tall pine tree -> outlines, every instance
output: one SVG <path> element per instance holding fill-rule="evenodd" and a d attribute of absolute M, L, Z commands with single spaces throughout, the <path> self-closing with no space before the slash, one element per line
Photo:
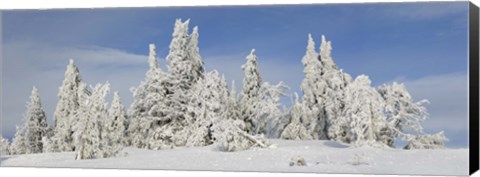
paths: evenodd
<path fill-rule="evenodd" d="M 259 93 L 261 88 L 262 80 L 259 69 L 257 63 L 257 57 L 255 54 L 255 49 L 252 49 L 249 55 L 246 57 L 247 61 L 242 67 L 244 74 L 243 83 L 243 87 L 241 95 L 242 114 L 242 118 L 245 122 L 245 128 L 248 133 L 254 133 L 255 130 L 254 119 L 256 119 L 255 114 L 256 113 L 259 99 Z"/>
<path fill-rule="evenodd" d="M 306 48 L 306 52 L 302 60 L 304 67 L 304 78 L 300 86 L 303 93 L 302 100 L 302 113 L 303 113 L 301 122 L 302 122 L 313 139 L 327 139 L 326 130 L 326 119 L 325 119 L 322 107 L 324 104 L 324 100 L 318 95 L 324 92 L 327 85 L 326 81 L 320 78 L 322 69 L 322 63 L 320 62 L 318 53 L 315 50 L 315 43 L 310 33 L 308 36 L 308 43 Z"/>
<path fill-rule="evenodd" d="M 351 82 L 351 77 L 346 73 L 339 69 L 333 60 L 331 52 L 332 48 L 331 41 L 327 41 L 324 35 L 322 35 L 322 41 L 320 47 L 320 51 L 319 55 L 322 66 L 320 74 L 321 79 L 326 83 L 326 87 L 325 87 L 323 92 L 319 93 L 319 97 L 324 101 L 321 107 L 323 113 L 320 117 L 326 121 L 325 128 L 329 139 L 335 140 L 343 142 L 348 142 L 347 133 L 347 126 L 346 121 L 342 119 L 343 117 L 343 110 L 345 106 L 345 89 L 347 85 Z"/>
<path fill-rule="evenodd" d="M 79 99 L 79 108 L 75 115 L 78 120 L 74 127 L 75 132 L 74 134 L 76 150 L 76 160 L 104 158 L 113 156 L 117 154 L 119 149 L 109 144 L 110 138 L 109 136 L 103 136 L 104 121 L 108 116 L 108 112 L 106 100 L 106 96 L 110 89 L 108 82 L 105 84 L 97 84 L 94 88 L 90 95 L 81 90 L 87 89 L 84 83 L 80 84 Z"/>
<path fill-rule="evenodd" d="M 224 119 L 227 114 L 228 96 L 228 90 L 226 82 L 224 78 L 219 75 L 218 71 L 215 70 L 210 72 L 206 73 L 204 78 L 199 80 L 199 82 L 192 89 L 194 97 L 193 101 L 195 104 L 189 107 L 194 113 L 195 116 L 190 123 L 189 127 L 189 131 L 191 132 L 186 145 L 189 146 L 203 146 L 208 145 L 213 143 L 212 131 L 212 125 L 222 119 Z"/>
<path fill-rule="evenodd" d="M 124 106 L 122 105 L 120 96 L 119 96 L 118 92 L 114 92 L 113 98 L 111 106 L 108 111 L 108 117 L 105 122 L 106 122 L 104 126 L 104 136 L 108 136 L 109 141 L 109 145 L 114 146 L 123 146 L 125 143 L 127 120 L 127 118 Z"/>
<path fill-rule="evenodd" d="M 20 126 L 16 126 L 16 132 L 12 141 L 12 143 L 10 147 L 11 149 L 11 154 L 24 154 L 27 152 L 26 135 L 26 126 L 24 125 Z"/>
<path fill-rule="evenodd" d="M 350 84 L 346 87 L 346 100 L 345 115 L 350 125 L 350 141 L 357 145 L 366 145 L 375 146 L 385 144 L 383 139 L 379 134 L 381 130 L 386 128 L 387 126 L 385 115 L 383 114 L 384 102 L 379 93 L 375 89 L 371 87 L 371 82 L 368 76 L 360 75 Z"/>
<path fill-rule="evenodd" d="M 41 103 L 40 96 L 36 87 L 33 87 L 30 99 L 30 102 L 27 103 L 27 110 L 25 114 L 26 118 L 26 147 L 27 145 L 26 153 L 43 153 L 43 144 L 42 139 L 45 135 L 46 137 L 47 129 L 46 115 L 43 109 Z"/>
<path fill-rule="evenodd" d="M 154 44 L 150 44 L 149 49 L 149 56 L 148 60 L 149 66 L 149 70 L 147 71 L 145 80 L 136 88 L 132 89 L 133 95 L 133 101 L 129 109 L 128 114 L 130 118 L 130 123 L 128 129 L 128 134 L 130 145 L 141 148 L 148 148 L 149 144 L 156 143 L 160 140 L 148 136 L 152 136 L 156 133 L 152 132 L 160 126 L 164 125 L 166 121 L 166 111 L 169 110 L 166 100 L 166 94 L 165 83 L 168 76 L 158 67 L 157 58 L 155 50 L 156 48 Z"/>
<path fill-rule="evenodd" d="M 36 87 L 33 87 L 29 102 L 27 102 L 27 109 L 24 115 L 24 124 L 20 126 L 17 126 L 17 131 L 13 140 L 11 147 L 13 154 L 38 153 L 43 153 L 43 143 L 42 139 L 45 135 L 46 137 L 47 129 L 46 115 L 43 109 L 41 103 L 40 96 Z"/>
<path fill-rule="evenodd" d="M 72 134 L 73 134 L 72 127 L 79 121 L 73 117 L 79 107 L 78 96 L 79 88 L 79 84 L 82 83 L 79 71 L 73 60 L 71 59 L 66 69 L 64 77 L 65 77 L 59 90 L 58 96 L 59 100 L 56 107 L 54 114 L 55 125 L 54 132 L 54 137 L 52 137 L 52 144 L 54 151 L 58 151 L 62 152 L 67 151 L 74 151 L 74 145 Z"/>

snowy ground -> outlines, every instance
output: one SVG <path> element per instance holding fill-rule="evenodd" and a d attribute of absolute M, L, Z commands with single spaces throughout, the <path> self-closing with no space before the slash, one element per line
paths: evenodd
<path fill-rule="evenodd" d="M 420 150 L 379 149 L 364 147 L 356 148 L 330 141 L 302 141 L 270 140 L 277 146 L 273 148 L 235 152 L 219 152 L 214 145 L 205 147 L 189 148 L 179 148 L 167 150 L 147 150 L 132 148 L 123 149 L 129 154 L 124 157 L 78 161 L 74 159 L 75 153 L 57 153 L 35 154 L 1 157 L 1 166 L 25 166 L 48 167 L 117 168 L 140 169 L 161 169 L 243 171 L 295 172 L 342 173 L 397 174 L 442 175 L 467 175 L 468 169 L 468 149 Z M 290 159 L 298 156 L 303 157 L 307 163 L 307 166 L 289 166 Z M 355 160 L 357 155 L 362 156 L 361 160 Z"/>

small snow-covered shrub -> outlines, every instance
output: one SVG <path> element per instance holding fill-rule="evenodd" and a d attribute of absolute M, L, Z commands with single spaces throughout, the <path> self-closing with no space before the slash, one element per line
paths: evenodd
<path fill-rule="evenodd" d="M 307 166 L 307 164 L 304 158 L 299 156 L 291 158 L 289 165 L 290 166 Z"/>
<path fill-rule="evenodd" d="M 227 119 L 229 120 L 223 120 L 218 123 L 214 125 L 214 130 L 213 135 L 215 139 L 215 142 L 220 150 L 229 152 L 240 151 L 255 148 L 265 148 L 269 147 L 268 143 L 262 135 L 258 135 L 254 136 L 247 133 L 244 129 L 245 126 L 243 121 L 237 120 Z"/>
<path fill-rule="evenodd" d="M 347 163 L 355 166 L 362 165 L 370 165 L 370 158 L 364 154 L 362 153 L 356 153 L 352 159 L 348 162 Z"/>
<path fill-rule="evenodd" d="M 42 137 L 43 149 L 43 151 L 44 153 L 55 152 L 55 150 L 58 148 L 55 148 L 55 145 L 51 138 L 46 137 Z"/>
<path fill-rule="evenodd" d="M 2 137 L 0 139 L 0 155 L 9 155 L 10 153 L 10 148 L 9 141 L 6 139 Z"/>
<path fill-rule="evenodd" d="M 444 147 L 444 143 L 449 140 L 444 136 L 444 131 L 442 131 L 438 133 L 433 135 L 421 135 L 408 139 L 409 143 L 403 148 L 405 149 L 440 149 Z"/>
<path fill-rule="evenodd" d="M 292 110 L 291 111 L 291 116 L 290 123 L 284 128 L 282 134 L 281 132 L 280 138 L 290 140 L 309 140 L 313 138 L 306 128 L 301 122 L 302 106 L 299 102 L 297 93 L 295 93 L 295 97 L 296 97 L 294 105 Z"/>

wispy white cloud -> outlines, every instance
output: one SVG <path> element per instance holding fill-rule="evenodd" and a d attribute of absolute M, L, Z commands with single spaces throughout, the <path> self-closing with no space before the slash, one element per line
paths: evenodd
<path fill-rule="evenodd" d="M 404 78 L 400 78 L 395 81 L 399 82 L 403 82 L 415 100 L 428 99 L 431 103 L 427 107 L 430 114 L 430 119 L 429 119 L 423 123 L 426 132 L 431 133 L 435 133 L 442 130 L 445 130 L 447 138 L 450 134 L 452 136 L 463 135 L 464 140 L 463 144 L 466 145 L 466 141 L 468 133 L 467 129 L 468 125 L 468 102 L 468 92 L 467 88 L 468 80 L 466 73 L 461 72 L 423 77 L 418 79 L 410 80 Z"/>
<path fill-rule="evenodd" d="M 23 113 L 25 108 L 25 102 L 28 100 L 31 89 L 34 85 L 39 89 L 44 108 L 47 114 L 49 123 L 53 122 L 52 114 L 56 105 L 58 88 L 61 84 L 68 59 L 73 58 L 80 70 L 83 80 L 90 84 L 103 83 L 109 80 L 112 90 L 118 90 L 124 102 L 131 103 L 131 94 L 129 90 L 132 86 L 138 85 L 143 78 L 145 72 L 148 67 L 147 62 L 147 56 L 143 55 L 133 54 L 123 51 L 114 49 L 99 47 L 68 47 L 48 45 L 36 42 L 27 42 L 7 43 L 3 45 L 3 69 L 2 74 L 3 86 L 2 101 L 3 101 L 2 124 L 3 131 L 7 136 L 12 135 L 15 130 L 15 126 L 21 123 Z"/>

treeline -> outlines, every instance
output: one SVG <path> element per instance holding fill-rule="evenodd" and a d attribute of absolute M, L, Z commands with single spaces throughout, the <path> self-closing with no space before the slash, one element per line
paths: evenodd
<path fill-rule="evenodd" d="M 283 83 L 271 84 L 262 80 L 254 48 L 246 58 L 246 62 L 242 67 L 244 74 L 242 91 L 237 95 L 233 82 L 230 91 L 224 77 L 215 70 L 206 72 L 198 47 L 198 27 L 194 27 L 189 35 L 189 21 L 176 20 L 167 58 L 169 71 L 164 71 L 158 66 L 155 45 L 150 43 L 148 61 L 149 67 L 144 80 L 132 90 L 133 101 L 127 112 L 116 91 L 109 108 L 106 98 L 110 91 L 110 86 L 108 82 L 89 87 L 81 78 L 80 73 L 73 60 L 70 60 L 65 73 L 65 78 L 59 89 L 57 106 L 53 116 L 55 122 L 53 126 L 47 125 L 38 90 L 34 87 L 26 110 L 24 124 L 18 127 L 12 143 L 5 139 L 1 140 L 1 154 L 15 154 L 76 151 L 76 159 L 104 158 L 118 155 L 122 147 L 129 146 L 148 149 L 166 149 L 183 146 L 191 147 L 215 144 L 223 151 L 236 151 L 254 148 L 265 148 L 269 146 L 268 138 L 278 138 L 294 140 L 329 140 L 353 144 L 358 146 L 393 147 L 397 138 L 408 142 L 404 149 L 417 149 L 442 148 L 446 139 L 442 132 L 432 135 L 425 134 L 420 123 L 429 117 L 424 105 L 427 101 L 414 102 L 404 85 L 396 83 L 382 85 L 375 89 L 367 76 L 361 75 L 354 79 L 335 65 L 331 53 L 331 44 L 323 35 L 319 53 L 316 51 L 313 39 L 309 34 L 305 56 L 301 59 L 304 66 L 304 78 L 300 87 L 303 93 L 300 99 L 297 93 L 290 109 L 280 104 L 280 98 L 287 95 L 288 86 Z"/>

